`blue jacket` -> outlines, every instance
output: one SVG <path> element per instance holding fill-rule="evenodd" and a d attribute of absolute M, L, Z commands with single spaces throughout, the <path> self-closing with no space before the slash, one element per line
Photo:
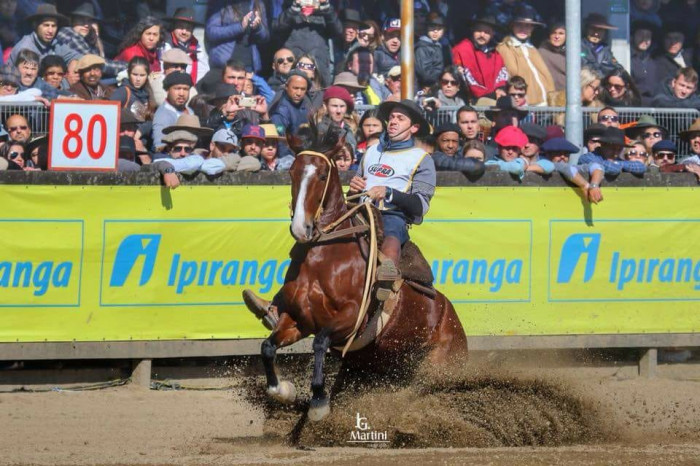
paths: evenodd
<path fill-rule="evenodd" d="M 295 133 L 301 124 L 308 123 L 308 116 L 311 106 L 311 102 L 306 96 L 299 105 L 295 105 L 284 92 L 280 99 L 273 104 L 269 112 L 271 120 L 280 134 L 291 133 Z"/>
<path fill-rule="evenodd" d="M 205 44 L 208 51 L 210 67 L 215 68 L 224 68 L 226 61 L 230 59 L 238 42 L 243 39 L 245 35 L 249 33 L 249 45 L 251 49 L 253 64 L 253 70 L 257 73 L 263 68 L 257 44 L 266 43 L 269 39 L 269 32 L 264 4 L 259 2 L 250 1 L 250 10 L 256 2 L 260 8 L 261 24 L 257 29 L 253 30 L 248 29 L 244 30 L 240 21 L 234 22 L 232 11 L 228 6 L 231 0 L 213 0 L 209 3 L 205 33 Z"/>

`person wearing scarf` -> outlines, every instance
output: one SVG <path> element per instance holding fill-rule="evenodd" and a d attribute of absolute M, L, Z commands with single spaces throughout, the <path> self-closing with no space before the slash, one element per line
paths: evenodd
<path fill-rule="evenodd" d="M 209 66 L 208 61 L 199 59 L 198 55 L 202 53 L 201 47 L 193 32 L 194 27 L 202 27 L 204 25 L 194 20 L 194 9 L 185 7 L 176 9 L 173 17 L 167 18 L 170 24 L 170 31 L 165 40 L 164 51 L 173 48 L 178 48 L 187 54 L 192 62 L 188 69 L 188 72 L 192 78 L 193 82 L 196 83 L 209 71 Z"/>

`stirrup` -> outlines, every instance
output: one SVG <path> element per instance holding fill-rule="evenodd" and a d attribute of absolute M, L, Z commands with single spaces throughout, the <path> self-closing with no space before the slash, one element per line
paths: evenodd
<path fill-rule="evenodd" d="M 401 274 L 398 268 L 391 259 L 386 259 L 377 267 L 376 274 L 376 281 L 381 282 L 393 282 L 397 280 L 401 279 Z"/>
<path fill-rule="evenodd" d="M 250 290 L 247 289 L 243 291 L 243 299 L 246 306 L 257 318 L 261 320 L 264 326 L 269 330 L 273 330 L 278 322 L 279 318 L 275 309 L 271 302 L 264 300 L 256 295 Z"/>

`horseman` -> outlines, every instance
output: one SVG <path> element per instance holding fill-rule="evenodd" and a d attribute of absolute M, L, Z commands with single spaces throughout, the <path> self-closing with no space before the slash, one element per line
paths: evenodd
<path fill-rule="evenodd" d="M 436 178 L 436 171 L 433 159 L 426 151 L 416 146 L 415 137 L 424 137 L 430 134 L 430 126 L 416 103 L 410 100 L 405 99 L 399 102 L 385 102 L 379 106 L 379 118 L 387 122 L 387 130 L 381 135 L 379 144 L 370 147 L 361 161 L 357 175 L 350 180 L 350 194 L 362 192 L 381 210 L 384 229 L 384 240 L 380 250 L 384 256 L 377 270 L 378 298 L 384 300 L 388 297 L 388 293 L 380 290 L 390 290 L 393 283 L 402 277 L 398 268 L 401 254 L 401 247 L 409 240 L 408 229 L 410 224 L 420 224 L 428 210 L 430 201 L 435 192 Z"/>
<path fill-rule="evenodd" d="M 402 277 L 398 267 L 401 255 L 401 247 L 409 240 L 408 229 L 411 224 L 419 224 L 428 210 L 430 201 L 435 191 L 436 173 L 434 162 L 426 151 L 416 146 L 415 138 L 428 136 L 431 130 L 430 125 L 415 102 L 406 99 L 399 102 L 385 102 L 379 106 L 379 118 L 387 122 L 387 131 L 381 135 L 379 144 L 371 147 L 364 156 L 357 174 L 350 182 L 350 194 L 365 193 L 365 197 L 380 209 L 384 228 L 384 240 L 381 247 L 382 256 L 377 271 L 377 298 L 384 301 L 391 295 L 394 282 Z M 248 309 L 258 317 L 268 329 L 272 330 L 278 319 L 276 302 L 279 297 L 275 297 L 271 303 L 258 297 L 250 290 L 245 290 L 243 296 Z"/>

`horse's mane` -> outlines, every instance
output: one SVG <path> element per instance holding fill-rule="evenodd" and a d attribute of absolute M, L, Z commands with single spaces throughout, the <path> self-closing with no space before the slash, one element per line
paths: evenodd
<path fill-rule="evenodd" d="M 342 135 L 344 131 L 336 124 L 331 122 L 329 118 L 324 118 L 317 124 L 315 118 L 310 118 L 309 123 L 301 126 L 297 131 L 295 136 L 297 140 L 296 148 L 300 151 L 307 150 L 312 150 L 323 153 L 327 153 L 334 149 Z"/>

